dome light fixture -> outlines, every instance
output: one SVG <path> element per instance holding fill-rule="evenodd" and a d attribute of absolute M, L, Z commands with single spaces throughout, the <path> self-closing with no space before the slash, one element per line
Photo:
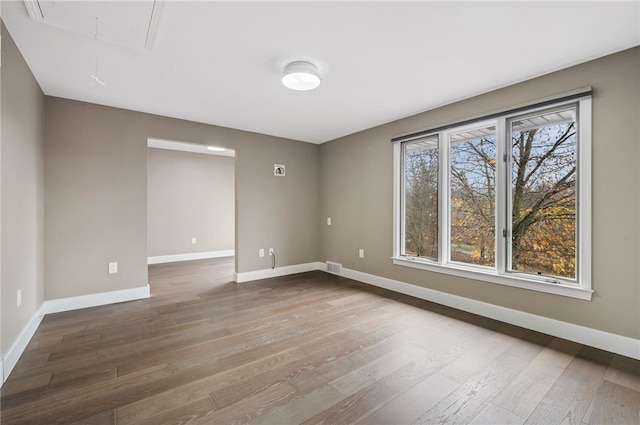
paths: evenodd
<path fill-rule="evenodd" d="M 317 68 L 311 63 L 304 61 L 296 61 L 286 65 L 282 78 L 282 82 L 284 86 L 290 89 L 298 91 L 306 91 L 314 89 L 320 85 L 321 79 Z"/>

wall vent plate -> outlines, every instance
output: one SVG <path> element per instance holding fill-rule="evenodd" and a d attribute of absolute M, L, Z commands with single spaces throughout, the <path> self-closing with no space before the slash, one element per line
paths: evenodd
<path fill-rule="evenodd" d="M 274 176 L 285 176 L 286 169 L 284 164 L 274 164 Z"/>
<path fill-rule="evenodd" d="M 340 274 L 342 265 L 339 263 L 337 263 L 328 261 L 326 262 L 327 270 L 328 272 L 336 274 Z"/>

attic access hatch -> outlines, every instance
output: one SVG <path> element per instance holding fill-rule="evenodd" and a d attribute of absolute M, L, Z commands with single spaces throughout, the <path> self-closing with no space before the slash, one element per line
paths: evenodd
<path fill-rule="evenodd" d="M 96 31 L 96 17 L 101 25 L 97 39 L 126 47 L 150 52 L 158 21 L 162 2 L 156 0 L 138 1 L 133 2 L 125 1 L 62 1 L 24 0 L 28 14 L 35 21 L 77 34 L 94 38 Z"/>

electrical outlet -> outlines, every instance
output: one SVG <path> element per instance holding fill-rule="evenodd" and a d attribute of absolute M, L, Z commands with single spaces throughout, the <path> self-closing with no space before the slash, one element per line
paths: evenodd
<path fill-rule="evenodd" d="M 110 262 L 108 266 L 109 275 L 110 274 L 117 273 L 118 271 L 118 263 L 116 262 Z"/>
<path fill-rule="evenodd" d="M 198 243 L 197 242 L 197 241 L 196 237 L 192 237 L 191 239 L 191 243 L 194 244 Z"/>
<path fill-rule="evenodd" d="M 264 257 L 265 253 L 264 249 L 262 248 L 260 248 L 259 251 L 259 257 Z"/>
<path fill-rule="evenodd" d="M 269 255 L 272 256 L 273 256 L 275 252 L 274 248 L 269 248 Z"/>
<path fill-rule="evenodd" d="M 17 307 L 20 307 L 22 302 L 21 290 L 20 288 L 17 292 Z"/>
<path fill-rule="evenodd" d="M 331 217 L 327 217 L 327 224 L 329 227 L 332 223 L 332 221 Z"/>
<path fill-rule="evenodd" d="M 359 249 L 359 258 L 364 258 L 364 249 Z"/>

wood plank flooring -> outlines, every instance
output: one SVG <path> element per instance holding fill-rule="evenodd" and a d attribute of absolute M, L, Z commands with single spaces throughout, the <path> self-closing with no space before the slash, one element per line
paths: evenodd
<path fill-rule="evenodd" d="M 357 424 L 362 425 L 399 424 L 640 424 L 640 362 L 592 348 L 361 284 L 341 277 L 315 272 L 241 284 L 232 283 L 233 259 L 217 259 L 149 266 L 149 276 L 152 295 L 150 299 L 47 315 L 1 391 L 1 424 L 107 424 L 128 425 L 189 424 Z"/>

